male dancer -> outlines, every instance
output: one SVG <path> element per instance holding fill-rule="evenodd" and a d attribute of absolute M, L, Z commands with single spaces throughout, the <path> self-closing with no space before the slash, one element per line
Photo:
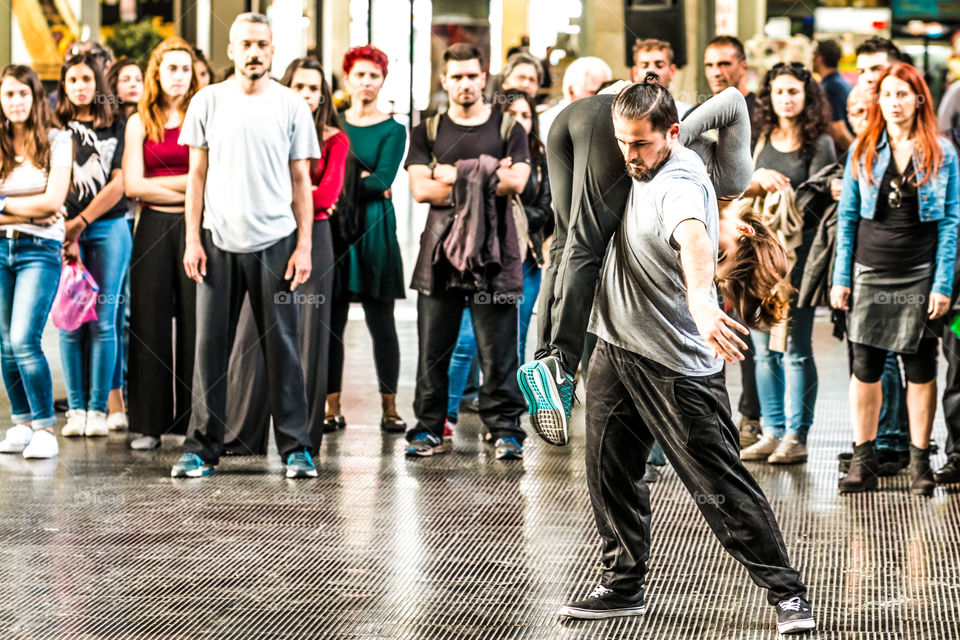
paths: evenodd
<path fill-rule="evenodd" d="M 567 421 L 572 410 L 574 394 L 573 375 L 579 362 L 600 267 L 611 238 L 620 225 L 631 184 L 615 141 L 611 116 L 612 94 L 603 94 L 574 102 L 557 117 L 548 141 L 548 164 L 556 214 L 556 228 L 541 288 L 537 359 L 522 366 L 517 376 L 528 404 L 533 428 L 549 443 L 562 446 L 568 440 Z M 721 197 L 737 196 L 748 185 L 753 170 L 750 149 L 750 122 L 746 104 L 739 90 L 732 86 L 703 103 L 686 117 L 680 127 L 680 142 L 700 154 Z M 702 134 L 717 128 L 718 140 Z"/>
<path fill-rule="evenodd" d="M 321 155 L 315 127 L 307 104 L 297 93 L 273 81 L 269 74 L 274 51 L 271 27 L 263 14 L 243 13 L 231 25 L 228 53 L 235 66 L 235 75 L 227 81 L 204 88 L 193 98 L 181 129 L 179 143 L 191 146 L 186 198 L 186 246 L 183 261 L 187 275 L 197 281 L 197 346 L 193 384 L 194 405 L 183 454 L 171 470 L 172 477 L 199 477 L 212 474 L 224 447 L 228 361 L 244 296 L 247 292 L 265 354 L 269 398 L 277 445 L 285 466 L 286 478 L 317 477 L 308 431 L 307 402 L 300 360 L 298 304 L 284 304 L 293 289 L 310 279 L 313 213 L 310 193 L 309 162 Z"/>
<path fill-rule="evenodd" d="M 766 498 L 739 459 L 738 430 L 731 418 L 719 355 L 730 363 L 742 357 L 743 341 L 736 335 L 748 332 L 719 308 L 715 283 L 720 224 L 714 188 L 699 156 L 680 144 L 677 111 L 669 92 L 656 83 L 642 82 L 621 91 L 612 106 L 614 132 L 630 177 L 628 202 L 601 275 L 589 327 L 599 337 L 587 384 L 587 479 L 596 524 L 603 541 L 601 582 L 587 598 L 561 608 L 561 616 L 590 619 L 643 614 L 643 589 L 650 546 L 650 492 L 642 479 L 647 455 L 656 437 L 688 491 L 698 498 L 697 505 L 725 549 L 745 566 L 754 582 L 768 591 L 768 602 L 777 607 L 779 632 L 788 634 L 816 627 L 800 576 L 789 563 L 782 536 Z"/>

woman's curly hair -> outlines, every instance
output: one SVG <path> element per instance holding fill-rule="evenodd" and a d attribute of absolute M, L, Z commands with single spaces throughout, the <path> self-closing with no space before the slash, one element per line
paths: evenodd
<path fill-rule="evenodd" d="M 761 89 L 757 97 L 753 121 L 753 127 L 757 140 L 768 137 L 772 130 L 778 126 L 779 118 L 774 110 L 771 97 L 771 84 L 774 79 L 783 75 L 790 75 L 804 84 L 804 105 L 796 120 L 801 132 L 801 155 L 807 159 L 815 154 L 818 137 L 828 132 L 831 120 L 830 106 L 822 89 L 811 72 L 799 63 L 779 63 L 767 72 Z"/>
<path fill-rule="evenodd" d="M 724 277 L 717 280 L 718 289 L 749 328 L 764 329 L 776 325 L 788 317 L 791 298 L 795 291 L 789 282 L 790 268 L 787 252 L 779 238 L 764 225 L 755 213 L 748 211 L 740 214 L 740 220 L 754 228 L 754 235 L 741 235 L 732 259 L 731 269 Z"/>

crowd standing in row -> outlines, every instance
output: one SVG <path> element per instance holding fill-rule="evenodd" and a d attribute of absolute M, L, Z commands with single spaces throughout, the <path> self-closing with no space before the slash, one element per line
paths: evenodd
<path fill-rule="evenodd" d="M 347 426 L 341 407 L 345 327 L 351 302 L 362 305 L 372 344 L 385 432 L 406 433 L 408 457 L 445 453 L 476 361 L 479 415 L 499 459 L 522 458 L 525 435 L 520 420 L 525 402 L 514 373 L 522 363 L 558 202 L 572 195 L 547 168 L 554 123 L 567 106 L 595 95 L 614 78 L 600 58 L 581 58 L 566 70 L 561 103 L 538 115 L 537 92 L 545 82 L 542 61 L 521 51 L 510 57 L 502 73 L 488 83 L 481 52 L 468 44 L 453 45 L 445 54 L 440 78 L 450 107 L 413 128 L 408 152 L 405 128 L 376 106 L 388 69 L 387 55 L 370 45 L 348 51 L 341 70 L 350 105 L 339 114 L 333 107 L 328 74 L 313 58 L 295 59 L 278 83 L 269 78 L 272 49 L 269 25 L 244 13 L 230 32 L 235 74 L 219 83 L 206 58 L 180 38 L 169 38 L 153 50 L 144 71 L 134 59 L 111 60 L 103 47 L 76 48 L 63 65 L 57 90 L 47 98 L 33 70 L 12 64 L 1 74 L 0 221 L 5 253 L 0 320 L 3 377 L 14 415 L 0 450 L 37 458 L 57 455 L 53 384 L 39 341 L 58 288 L 62 265 L 81 265 L 99 286 L 95 320 L 59 335 L 68 406 L 63 436 L 100 436 L 130 426 L 134 450 L 158 448 L 165 433 L 188 436 L 174 475 L 208 475 L 223 452 L 265 454 L 271 419 L 289 476 L 311 476 L 323 435 Z M 943 483 L 960 481 L 956 338 L 946 327 L 954 291 L 957 214 L 956 131 L 939 136 L 928 88 L 889 40 L 869 39 L 857 51 L 859 82 L 851 91 L 836 71 L 840 50 L 833 41 L 819 42 L 811 70 L 798 63 L 779 63 L 764 75 L 758 95 L 746 91 L 746 54 L 737 39 L 719 35 L 706 48 L 703 71 L 716 98 L 732 87 L 743 96 L 751 125 L 752 174 L 745 191 L 720 195 L 725 217 L 760 221 L 781 240 L 791 264 L 789 321 L 744 335 L 740 435 L 742 460 L 784 464 L 805 462 L 818 391 L 812 341 L 815 308 L 829 303 L 849 346 L 854 454 L 841 457 L 841 492 L 875 489 L 876 478 L 910 466 L 912 490 L 929 496 L 935 481 L 929 465 L 931 427 L 937 399 L 937 347 L 941 338 L 949 372 L 944 404 L 949 431 L 947 464 L 936 478 Z M 416 290 L 419 344 L 413 426 L 407 427 L 396 404 L 401 356 L 393 308 L 405 290 L 391 186 L 403 163 L 415 200 L 431 204 L 411 285 Z M 632 81 L 653 74 L 668 91 L 676 69 L 669 43 L 646 39 L 635 46 Z M 594 340 L 583 334 L 560 359 L 558 397 L 568 418 L 578 369 L 585 375 Z M 681 121 L 716 111 L 673 101 Z M 666 460 L 655 446 L 645 478 L 651 482 Z M 551 353 L 550 336 L 540 329 L 538 358 Z"/>

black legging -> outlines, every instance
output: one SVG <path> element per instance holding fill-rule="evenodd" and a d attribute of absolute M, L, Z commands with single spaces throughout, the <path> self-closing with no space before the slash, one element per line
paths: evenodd
<path fill-rule="evenodd" d="M 367 326 L 373 342 L 374 358 L 381 394 L 395 394 L 398 386 L 400 353 L 394 314 L 395 301 L 364 298 L 361 302 Z M 344 349 L 343 338 L 350 305 L 350 298 L 334 299 L 331 311 L 331 328 L 332 334 L 329 347 L 329 368 L 327 384 L 327 393 L 340 393 L 342 385 L 342 374 L 344 359 Z"/>

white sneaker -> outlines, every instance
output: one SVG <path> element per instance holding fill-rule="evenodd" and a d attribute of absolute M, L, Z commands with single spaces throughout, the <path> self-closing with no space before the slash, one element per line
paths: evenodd
<path fill-rule="evenodd" d="M 34 432 L 30 426 L 22 424 L 18 424 L 7 430 L 4 438 L 0 443 L 0 453 L 21 453 L 28 445 L 33 437 Z"/>
<path fill-rule="evenodd" d="M 106 421 L 109 431 L 122 431 L 127 429 L 129 425 L 127 415 L 123 412 L 109 413 Z"/>
<path fill-rule="evenodd" d="M 61 430 L 61 435 L 68 437 L 82 436 L 85 434 L 87 415 L 87 411 L 80 409 L 75 410 L 69 410 L 66 412 L 67 422 Z"/>
<path fill-rule="evenodd" d="M 107 436 L 109 432 L 106 413 L 97 411 L 87 411 L 86 418 L 85 435 L 88 437 L 94 437 Z"/>
<path fill-rule="evenodd" d="M 59 451 L 58 443 L 55 435 L 49 431 L 45 430 L 36 430 L 29 444 L 23 451 L 23 457 L 27 459 L 45 459 L 54 457 L 58 455 Z"/>
<path fill-rule="evenodd" d="M 780 443 L 780 439 L 770 434 L 763 434 L 759 440 L 754 444 L 740 451 L 740 458 L 744 461 L 766 461 L 769 456 L 774 453 Z"/>

